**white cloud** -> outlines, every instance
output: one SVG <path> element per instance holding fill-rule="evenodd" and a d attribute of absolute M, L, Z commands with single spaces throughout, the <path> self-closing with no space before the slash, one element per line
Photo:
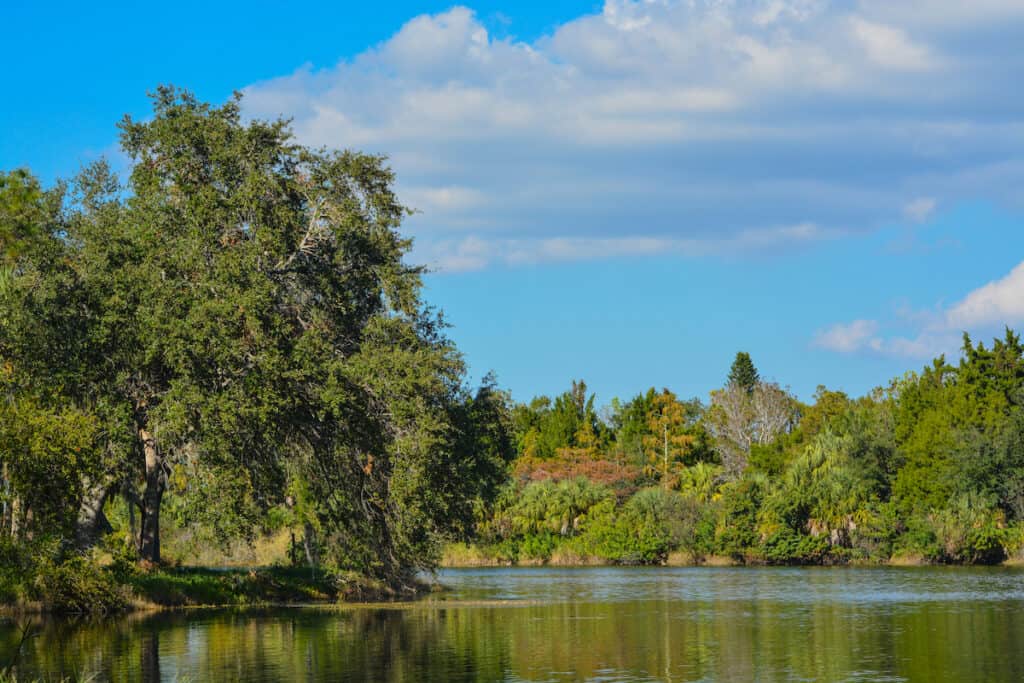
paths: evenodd
<path fill-rule="evenodd" d="M 877 321 L 861 319 L 844 324 L 836 324 L 829 328 L 818 332 L 812 342 L 815 347 L 842 353 L 850 353 L 869 347 L 876 348 L 878 339 L 873 338 L 879 327 Z"/>
<path fill-rule="evenodd" d="M 965 26 L 978 25 L 991 25 L 1018 20 L 1024 16 L 1024 3 L 1017 0 L 925 0 L 861 0 L 860 7 L 867 15 L 881 19 L 924 28 L 930 28 L 962 30 Z"/>
<path fill-rule="evenodd" d="M 812 341 L 812 346 L 840 353 L 851 353 L 864 351 L 915 358 L 929 358 L 942 354 L 953 355 L 959 347 L 962 332 L 988 332 L 1003 326 L 1018 326 L 1024 323 L 1024 261 L 1003 278 L 993 281 L 970 292 L 957 303 L 936 311 L 919 311 L 903 308 L 899 311 L 900 326 L 910 325 L 917 328 L 917 332 L 911 336 L 885 333 L 882 324 L 874 320 L 856 320 L 849 323 L 840 323 L 816 334 Z"/>
<path fill-rule="evenodd" d="M 927 47 L 912 42 L 903 30 L 882 24 L 873 23 L 858 17 L 852 17 L 850 21 L 852 31 L 857 40 L 863 45 L 870 60 L 880 66 L 912 71 L 928 69 L 937 66 Z"/>
<path fill-rule="evenodd" d="M 1024 263 L 1020 263 L 1004 278 L 989 283 L 971 292 L 962 300 L 950 308 L 946 315 L 946 326 L 955 329 L 967 329 L 978 326 L 991 325 L 1014 325 L 1024 322 Z"/>
<path fill-rule="evenodd" d="M 873 350 L 884 354 L 908 358 L 923 359 L 928 359 L 944 355 L 948 357 L 954 356 L 959 346 L 960 336 L 946 332 L 924 332 L 913 337 L 896 336 L 886 339 L 876 339 Z"/>
<path fill-rule="evenodd" d="M 479 270 L 493 265 L 516 266 L 547 263 L 658 255 L 700 256 L 732 254 L 760 255 L 768 251 L 808 244 L 835 237 L 838 233 L 827 232 L 809 224 L 761 230 L 751 230 L 723 239 L 694 239 L 639 236 L 616 238 L 584 238 L 564 237 L 527 239 L 483 239 L 477 235 L 416 245 L 412 255 L 412 262 L 424 263 L 435 272 L 461 272 Z"/>
<path fill-rule="evenodd" d="M 849 323 L 838 323 L 824 330 L 817 331 L 812 340 L 812 347 L 843 354 L 864 353 L 919 359 L 931 358 L 943 354 L 952 355 L 959 346 L 959 336 L 948 331 L 924 331 L 912 336 L 890 335 L 885 337 L 882 333 L 882 326 L 877 320 L 855 320 Z"/>
<path fill-rule="evenodd" d="M 407 191 L 403 198 L 407 204 L 421 211 L 433 211 L 462 210 L 478 206 L 484 202 L 484 197 L 480 192 L 470 187 L 456 186 L 446 186 L 442 187 L 420 187 Z"/>
<path fill-rule="evenodd" d="M 914 222 L 919 223 L 924 222 L 930 218 L 936 209 L 937 203 L 935 199 L 931 197 L 919 197 L 908 202 L 903 208 L 903 214 L 905 218 Z"/>
<path fill-rule="evenodd" d="M 607 0 L 600 12 L 581 16 L 532 41 L 494 37 L 466 6 L 413 18 L 387 40 L 328 69 L 304 68 L 246 89 L 246 114 L 263 117 L 290 116 L 300 142 L 389 154 L 405 202 L 421 211 L 408 222 L 422 253 L 458 263 L 460 268 L 641 253 L 650 244 L 662 245 L 650 253 L 724 254 L 768 238 L 778 248 L 809 241 L 807 225 L 816 236 L 869 231 L 894 222 L 927 221 L 937 206 L 978 198 L 1019 204 L 1024 174 L 1024 93 L 1017 82 L 1024 63 L 1018 45 L 1024 22 L 1021 0 L 908 0 L 896 3 L 879 0 Z"/>

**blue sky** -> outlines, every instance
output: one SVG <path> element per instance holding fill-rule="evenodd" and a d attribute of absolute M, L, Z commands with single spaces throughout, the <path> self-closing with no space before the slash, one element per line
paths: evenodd
<path fill-rule="evenodd" d="M 249 117 L 289 116 L 300 142 L 388 153 L 404 200 L 419 210 L 406 227 L 417 239 L 413 259 L 431 265 L 426 298 L 445 311 L 476 378 L 492 368 L 517 399 L 564 390 L 571 378 L 585 378 L 602 403 L 656 385 L 701 398 L 722 382 L 735 351 L 748 350 L 763 373 L 808 399 L 818 383 L 859 394 L 958 346 L 961 330 L 989 337 L 1006 325 L 1024 328 L 1024 183 L 1023 3 L 1018 0 L 835 0 L 693 0 L 517 3 L 493 0 L 461 6 L 444 3 L 288 3 L 180 3 L 128 9 L 65 3 L 7 8 L 0 38 L 17 60 L 1 73 L 0 167 L 30 166 L 48 182 L 103 154 L 117 161 L 115 124 L 124 113 L 146 116 L 146 90 L 171 82 L 216 102 L 241 89 Z"/>

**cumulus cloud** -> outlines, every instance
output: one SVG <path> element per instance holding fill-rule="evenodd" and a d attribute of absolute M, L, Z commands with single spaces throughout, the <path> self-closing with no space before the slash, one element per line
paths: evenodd
<path fill-rule="evenodd" d="M 422 254 L 458 269 L 642 253 L 706 254 L 742 251 L 761 238 L 784 246 L 832 235 L 865 232 L 892 222 L 926 220 L 936 206 L 969 197 L 1014 202 L 1024 177 L 1024 97 L 1017 81 L 1024 64 L 1018 45 L 1024 21 L 1020 0 L 930 0 L 829 2 L 825 0 L 608 0 L 600 12 L 579 17 L 532 41 L 494 37 L 469 7 L 412 18 L 386 41 L 324 70 L 310 67 L 245 88 L 248 116 L 289 116 L 302 143 L 388 154 L 406 202 L 421 211 L 409 223 Z"/>
<path fill-rule="evenodd" d="M 946 327 L 964 329 L 995 324 L 1006 325 L 1014 325 L 1024 322 L 1024 263 L 1020 263 L 1007 276 L 989 283 L 971 292 L 962 300 L 950 308 L 946 315 Z"/>
<path fill-rule="evenodd" d="M 864 353 L 905 358 L 924 359 L 936 357 L 941 354 L 953 355 L 960 346 L 961 338 L 959 334 L 946 329 L 932 329 L 922 330 L 910 336 L 886 333 L 881 323 L 875 320 L 856 320 L 849 323 L 838 323 L 826 329 L 817 331 L 812 340 L 812 347 L 843 354 Z"/>
<path fill-rule="evenodd" d="M 1024 324 L 1024 261 L 1004 277 L 979 287 L 954 304 L 936 311 L 926 312 L 905 309 L 900 311 L 901 325 L 910 324 L 918 330 L 910 336 L 887 333 L 877 320 L 856 320 L 849 323 L 839 323 L 817 333 L 812 340 L 812 346 L 840 353 L 871 352 L 915 358 L 927 358 L 943 354 L 951 355 L 959 348 L 963 332 L 991 331 L 1003 326 L 1015 327 Z"/>

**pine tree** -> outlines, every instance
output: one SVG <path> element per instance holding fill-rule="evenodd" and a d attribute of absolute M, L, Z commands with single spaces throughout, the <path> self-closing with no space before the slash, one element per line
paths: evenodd
<path fill-rule="evenodd" d="M 761 381 L 757 370 L 753 363 L 749 353 L 741 351 L 737 353 L 728 377 L 728 383 L 737 385 L 744 388 L 748 393 L 752 393 L 755 386 Z"/>

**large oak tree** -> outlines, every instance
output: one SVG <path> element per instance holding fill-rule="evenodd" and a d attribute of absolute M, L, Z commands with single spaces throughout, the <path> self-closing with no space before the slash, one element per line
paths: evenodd
<path fill-rule="evenodd" d="M 186 92 L 165 86 L 154 93 L 152 119 L 123 119 L 120 145 L 131 160 L 131 173 L 122 184 L 102 162 L 86 168 L 47 223 L 37 247 L 22 255 L 5 297 L 3 353 L 32 385 L 59 385 L 64 400 L 87 408 L 105 427 L 104 467 L 84 485 L 82 525 L 101 528 L 102 500 L 111 493 L 124 493 L 141 511 L 140 556 L 152 562 L 160 559 L 160 511 L 171 471 L 200 474 L 217 513 L 232 514 L 245 503 L 266 507 L 282 500 L 288 480 L 301 480 L 316 503 L 311 509 L 324 546 L 339 564 L 403 583 L 419 568 L 430 565 L 439 538 L 466 528 L 474 500 L 503 476 L 510 445 L 493 434 L 503 428 L 505 405 L 491 386 L 474 397 L 464 390 L 462 359 L 443 334 L 443 324 L 419 299 L 421 269 L 404 263 L 410 243 L 398 230 L 408 211 L 393 194 L 393 177 L 381 156 L 309 149 L 295 144 L 285 121 L 243 121 L 238 95 L 220 107 L 201 102 Z"/>

